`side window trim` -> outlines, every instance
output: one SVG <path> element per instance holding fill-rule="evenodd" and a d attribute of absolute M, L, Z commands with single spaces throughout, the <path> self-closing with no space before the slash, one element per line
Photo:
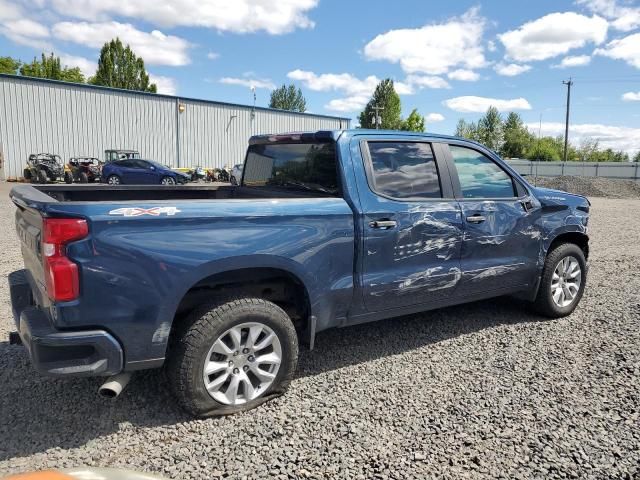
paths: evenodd
<path fill-rule="evenodd" d="M 489 155 L 483 152 L 474 145 L 455 141 L 450 141 L 441 145 L 444 155 L 445 161 L 449 169 L 451 181 L 453 188 L 455 199 L 459 201 L 488 201 L 515 200 L 524 198 L 529 195 L 526 192 L 524 196 L 502 197 L 489 197 L 467 198 L 463 196 L 459 177 L 449 145 L 470 149 L 482 155 L 488 159 L 501 169 L 511 180 L 515 196 L 521 189 L 527 192 L 523 187 L 519 187 L 519 182 L 508 170 L 504 168 Z"/>
<path fill-rule="evenodd" d="M 363 138 L 359 141 L 360 149 L 365 169 L 366 179 L 370 192 L 377 196 L 398 202 L 438 202 L 450 200 L 454 200 L 454 191 L 451 183 L 451 179 L 445 157 L 442 152 L 441 142 L 437 142 L 426 138 L 413 138 L 393 137 L 367 137 Z M 422 197 L 418 197 L 396 198 L 377 191 L 375 185 L 372 159 L 368 144 L 377 142 L 401 142 L 426 143 L 431 144 L 432 151 L 440 185 L 441 197 L 434 198 Z"/>

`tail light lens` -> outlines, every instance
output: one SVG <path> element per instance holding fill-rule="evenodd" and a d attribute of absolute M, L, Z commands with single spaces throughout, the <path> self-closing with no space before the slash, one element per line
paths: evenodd
<path fill-rule="evenodd" d="M 43 223 L 43 234 L 42 251 L 46 290 L 50 299 L 54 301 L 68 301 L 76 299 L 79 295 L 79 285 L 78 266 L 66 257 L 66 243 L 82 239 L 88 235 L 88 226 L 86 220 L 65 218 L 44 218 Z"/>

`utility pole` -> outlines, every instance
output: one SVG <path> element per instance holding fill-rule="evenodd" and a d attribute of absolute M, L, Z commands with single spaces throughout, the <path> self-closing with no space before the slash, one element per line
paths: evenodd
<path fill-rule="evenodd" d="M 573 83 L 571 76 L 568 81 L 563 81 L 562 83 L 567 86 L 567 92 L 566 115 L 565 129 L 564 148 L 564 154 L 563 159 L 565 163 L 567 161 L 568 149 L 568 135 L 569 125 L 570 103 L 570 97 L 571 87 Z"/>
<path fill-rule="evenodd" d="M 380 107 L 376 104 L 371 108 L 375 111 L 372 115 L 374 116 L 374 120 L 375 128 L 379 130 L 381 123 L 381 118 L 378 112 L 384 110 L 384 107 Z"/>

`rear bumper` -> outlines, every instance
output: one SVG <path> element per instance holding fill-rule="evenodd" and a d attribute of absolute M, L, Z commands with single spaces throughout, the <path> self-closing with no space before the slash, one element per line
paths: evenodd
<path fill-rule="evenodd" d="M 53 327 L 46 310 L 35 306 L 26 270 L 20 270 L 9 274 L 10 294 L 14 319 L 21 339 L 27 350 L 35 369 L 42 374 L 53 376 L 105 376 L 117 374 L 123 370 L 123 351 L 118 341 L 108 332 L 98 329 L 75 331 L 60 331 Z"/>

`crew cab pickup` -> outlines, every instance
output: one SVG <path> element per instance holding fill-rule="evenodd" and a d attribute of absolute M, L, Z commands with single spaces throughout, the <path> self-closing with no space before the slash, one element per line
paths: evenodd
<path fill-rule="evenodd" d="M 348 130 L 251 137 L 239 186 L 160 186 L 18 185 L 11 192 L 25 268 L 10 275 L 12 306 L 19 335 L 39 373 L 60 376 L 112 376 L 102 391 L 115 397 L 135 370 L 165 367 L 169 385 L 184 408 L 198 416 L 229 413 L 251 408 L 286 389 L 296 367 L 299 343 L 312 347 L 319 331 L 509 294 L 515 295 L 547 317 L 561 317 L 574 311 L 583 293 L 587 274 L 589 201 L 581 196 L 532 186 L 494 153 L 477 143 L 455 137 L 390 131 Z"/>

